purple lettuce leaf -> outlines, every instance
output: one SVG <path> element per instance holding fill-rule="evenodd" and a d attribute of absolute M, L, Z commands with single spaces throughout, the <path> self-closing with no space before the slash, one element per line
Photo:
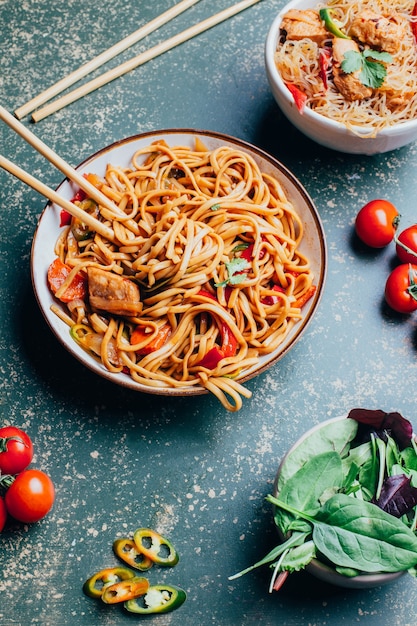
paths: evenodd
<path fill-rule="evenodd" d="M 374 410 L 358 408 L 351 410 L 347 417 L 356 420 L 360 426 L 360 435 L 362 439 L 364 434 L 368 435 L 374 431 L 381 439 L 386 440 L 383 433 L 387 431 L 396 442 L 400 450 L 410 446 L 413 433 L 413 428 L 411 423 L 398 412 L 392 412 L 388 413 L 381 410 Z"/>
<path fill-rule="evenodd" d="M 412 510 L 417 505 L 417 488 L 411 486 L 411 479 L 403 474 L 389 476 L 383 483 L 380 496 L 374 503 L 380 508 L 386 512 L 398 518 Z"/>

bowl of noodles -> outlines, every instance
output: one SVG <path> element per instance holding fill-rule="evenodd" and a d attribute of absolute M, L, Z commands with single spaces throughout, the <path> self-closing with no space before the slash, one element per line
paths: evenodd
<path fill-rule="evenodd" d="M 277 160 L 256 147 L 229 136 L 206 131 L 174 129 L 146 133 L 122 140 L 97 152 L 78 166 L 77 171 L 107 198 L 104 206 L 68 179 L 62 182 L 56 191 L 79 208 L 77 218 L 51 203 L 46 206 L 37 225 L 32 247 L 31 269 L 34 291 L 41 310 L 53 333 L 70 353 L 92 371 L 110 381 L 141 392 L 170 396 L 183 396 L 213 393 L 228 410 L 237 411 L 242 405 L 242 398 L 252 395 L 244 383 L 276 363 L 301 338 L 316 310 L 323 291 L 326 271 L 326 245 L 321 221 L 315 206 L 300 182 Z"/>
<path fill-rule="evenodd" d="M 402 147 L 417 140 L 417 47 L 415 35 L 417 28 L 414 13 L 414 0 L 402 0 L 394 6 L 386 0 L 368 0 L 319 3 L 312 0 L 293 0 L 280 11 L 268 31 L 265 47 L 265 60 L 267 77 L 274 97 L 281 110 L 295 127 L 311 139 L 326 147 L 346 153 L 370 155 L 382 153 Z"/>

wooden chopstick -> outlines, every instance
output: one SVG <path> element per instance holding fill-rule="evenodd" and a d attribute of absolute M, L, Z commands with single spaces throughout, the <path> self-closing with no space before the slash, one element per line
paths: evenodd
<path fill-rule="evenodd" d="M 133 69 L 162 54 L 180 44 L 196 36 L 255 4 L 261 0 L 242 0 L 242 1 L 198 23 L 126 62 L 118 66 L 61 97 L 32 114 L 32 121 L 37 122 L 73 102 L 81 98 L 102 86 L 127 73 Z"/>
<path fill-rule="evenodd" d="M 201 0 L 181 0 L 181 1 L 134 32 L 88 62 L 29 101 L 14 112 L 15 116 L 19 119 L 21 119 L 52 98 L 76 82 L 125 50 L 135 44 L 160 27 Z"/>
<path fill-rule="evenodd" d="M 76 170 L 72 167 L 28 129 L 4 108 L 0 104 L 0 120 L 2 120 L 28 143 L 33 147 L 58 169 L 68 178 L 82 189 L 93 199 L 99 204 L 105 207 L 120 217 L 126 218 L 126 215 L 105 195 Z M 129 220 L 125 223 L 137 234 L 139 231 L 137 223 L 133 220 Z"/>
<path fill-rule="evenodd" d="M 7 171 L 34 189 L 49 200 L 67 211 L 73 216 L 80 219 L 83 223 L 87 224 L 90 228 L 100 234 L 107 239 L 111 241 L 115 241 L 115 236 L 113 230 L 88 213 L 79 208 L 78 206 L 62 197 L 55 191 L 16 165 L 6 158 L 0 155 L 0 167 Z"/>

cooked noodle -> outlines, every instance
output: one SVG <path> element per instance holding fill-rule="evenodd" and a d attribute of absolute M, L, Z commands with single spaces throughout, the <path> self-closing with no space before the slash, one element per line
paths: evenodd
<path fill-rule="evenodd" d="M 72 337 L 85 349 L 96 356 L 110 372 L 123 372 L 148 388 L 180 388 L 186 391 L 201 386 L 216 395 L 228 410 L 238 410 L 242 403 L 241 396 L 250 397 L 250 392 L 237 380 L 263 356 L 276 350 L 302 316 L 301 307 L 315 291 L 309 260 L 298 250 L 304 231 L 301 220 L 278 180 L 262 171 L 246 152 L 225 146 L 209 151 L 198 141 L 194 150 L 183 146 L 169 147 L 162 140 L 137 151 L 128 169 L 108 165 L 104 180 L 96 178 L 96 185 L 122 209 L 126 217 L 112 215 L 108 209 L 99 206 L 99 218 L 113 228 L 117 244 L 106 240 L 98 233 L 90 233 L 86 240 L 76 241 L 71 225 L 64 228 L 54 252 L 72 271 L 55 295 L 62 296 L 76 275 L 95 267 L 125 277 L 141 287 L 141 311 L 131 316 L 115 315 L 92 309 L 88 296 L 53 309 L 71 326 Z M 232 334 L 236 344 L 213 366 L 198 365 L 210 351 L 217 353 L 222 343 L 221 328 Z M 138 354 L 166 328 L 170 331 L 164 344 L 148 354 Z M 138 327 L 146 328 L 149 334 L 138 343 L 131 343 L 132 333 Z M 239 270 L 234 273 L 232 267 L 237 261 Z"/>
<path fill-rule="evenodd" d="M 336 0 L 325 4 L 318 4 L 316 8 L 330 7 L 335 20 L 347 34 L 354 18 L 368 9 L 380 15 L 391 18 L 403 28 L 399 51 L 392 54 L 392 62 L 387 65 L 387 75 L 381 88 L 373 90 L 371 97 L 351 102 L 347 101 L 334 85 L 331 73 L 329 77 L 328 90 L 324 89 L 323 83 L 319 70 L 319 45 L 310 39 L 303 39 L 299 41 L 289 40 L 278 44 L 275 58 L 278 70 L 284 82 L 293 83 L 303 91 L 308 97 L 306 105 L 317 113 L 343 124 L 357 135 L 373 138 L 381 130 L 402 122 L 410 121 L 417 118 L 417 45 L 410 25 L 415 18 L 410 17 L 415 0 L 399 0 L 394 4 L 388 0 Z M 328 45 L 332 39 L 329 33 Z"/>

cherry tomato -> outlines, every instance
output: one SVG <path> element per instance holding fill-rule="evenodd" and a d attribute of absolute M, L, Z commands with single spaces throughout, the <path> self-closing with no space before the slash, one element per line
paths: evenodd
<path fill-rule="evenodd" d="M 2 531 L 5 525 L 7 518 L 7 511 L 5 503 L 3 498 L 1 496 L 0 499 L 0 532 Z"/>
<path fill-rule="evenodd" d="M 414 224 L 401 232 L 396 239 L 396 253 L 399 259 L 404 263 L 408 263 L 417 264 L 417 224 Z M 409 251 L 402 247 L 401 244 L 405 245 L 409 250 Z"/>
<path fill-rule="evenodd" d="M 369 202 L 360 209 L 355 221 L 355 229 L 358 236 L 366 245 L 375 248 L 381 248 L 387 245 L 393 240 L 400 216 L 395 206 L 389 201 L 382 199 L 376 199 Z"/>
<path fill-rule="evenodd" d="M 391 273 L 386 281 L 385 292 L 385 299 L 389 306 L 394 310 L 401 313 L 411 313 L 417 310 L 417 265 L 407 264 L 403 264 L 396 267 Z"/>
<path fill-rule="evenodd" d="M 0 427 L 0 474 L 17 474 L 26 469 L 31 462 L 33 457 L 33 444 L 28 434 L 17 427 L 12 426 Z"/>
<path fill-rule="evenodd" d="M 26 523 L 30 523 L 38 521 L 47 515 L 53 505 L 55 497 L 55 489 L 52 481 L 48 475 L 41 471 L 36 469 L 28 469 L 19 474 L 6 492 L 5 497 L 5 502 L 8 513 L 17 520 Z"/>

